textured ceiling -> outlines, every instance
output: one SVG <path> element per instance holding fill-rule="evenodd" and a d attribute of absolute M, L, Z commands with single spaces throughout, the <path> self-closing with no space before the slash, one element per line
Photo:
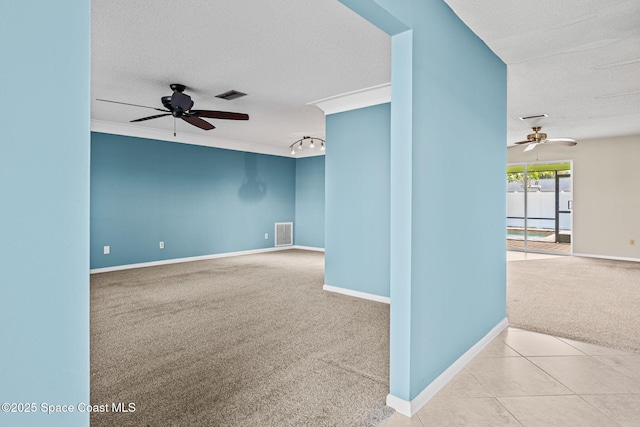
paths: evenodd
<path fill-rule="evenodd" d="M 543 0 L 529 1 L 495 0 L 476 1 L 466 0 L 444 0 L 456 13 L 508 66 L 508 139 L 510 143 L 525 139 L 530 123 L 521 121 L 517 117 L 546 113 L 549 117 L 539 121 L 550 138 L 565 137 L 584 139 L 640 134 L 640 0 Z"/>
<path fill-rule="evenodd" d="M 320 109 L 307 103 L 339 94 L 390 82 L 390 37 L 335 0 L 192 0 L 188 2 L 127 0 L 92 0 L 92 120 L 125 124 L 131 120 L 155 114 L 153 110 L 101 102 L 94 99 L 106 99 L 161 108 L 160 97 L 171 94 L 169 83 L 184 83 L 195 104 L 194 108 L 241 112 L 250 114 L 249 122 L 210 120 L 217 128 L 206 132 L 177 120 L 178 140 L 187 134 L 280 147 L 283 155 L 289 155 L 288 145 L 305 135 L 324 136 L 324 114 Z M 131 125 L 164 130 L 172 136 L 174 120 L 170 116 Z M 245 97 L 229 101 L 219 99 L 214 96 L 231 89 L 247 93 Z"/>
<path fill-rule="evenodd" d="M 130 120 L 154 114 L 152 110 L 95 101 L 96 97 L 160 108 L 160 97 L 171 93 L 169 83 L 184 83 L 197 108 L 243 112 L 252 116 L 248 122 L 210 120 L 218 129 L 206 132 L 177 120 L 178 141 L 187 136 L 199 137 L 198 143 L 216 145 L 216 140 L 236 141 L 269 148 L 265 150 L 288 156 L 288 145 L 303 135 L 324 136 L 323 112 L 308 102 L 390 82 L 390 38 L 335 0 L 198 0 L 180 3 L 164 0 L 92 0 L 92 119 L 100 123 L 113 123 L 172 135 L 174 119 L 167 117 L 129 125 Z M 640 0 L 547 0 L 525 1 L 501 0 L 445 0 L 469 27 L 508 65 L 508 143 L 523 139 L 532 123 L 520 121 L 517 117 L 545 113 L 550 116 L 540 122 L 550 137 L 596 138 L 640 133 Z M 213 96 L 234 88 L 249 95 L 231 102 Z"/>

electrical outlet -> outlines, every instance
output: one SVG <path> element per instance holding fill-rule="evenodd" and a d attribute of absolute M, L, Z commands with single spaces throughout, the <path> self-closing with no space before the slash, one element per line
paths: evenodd
<path fill-rule="evenodd" d="M 110 246 L 104 246 L 103 250 L 104 254 L 110 254 Z"/>
<path fill-rule="evenodd" d="M 635 239 L 629 239 L 629 245 L 634 246 L 635 246 L 636 242 Z"/>
<path fill-rule="evenodd" d="M 270 238 L 269 237 L 268 233 L 265 233 L 264 238 L 266 239 Z"/>
<path fill-rule="evenodd" d="M 159 248 L 162 249 L 164 249 L 165 246 L 163 241 L 162 240 L 159 244 Z"/>

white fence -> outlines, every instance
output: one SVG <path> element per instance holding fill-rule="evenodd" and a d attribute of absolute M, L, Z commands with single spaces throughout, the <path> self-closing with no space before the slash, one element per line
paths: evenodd
<path fill-rule="evenodd" d="M 555 229 L 555 192 L 531 191 L 528 193 L 527 208 L 527 218 L 550 218 L 547 220 L 528 219 L 527 224 L 529 228 L 538 228 Z M 507 217 L 525 217 L 524 202 L 525 191 L 519 191 L 517 192 L 507 192 Z M 572 191 L 561 191 L 559 194 L 559 211 L 570 211 L 569 207 L 569 203 L 572 199 Z M 561 214 L 559 216 L 559 228 L 562 230 L 571 230 L 571 214 Z M 507 219 L 507 227 L 524 227 L 524 219 Z"/>

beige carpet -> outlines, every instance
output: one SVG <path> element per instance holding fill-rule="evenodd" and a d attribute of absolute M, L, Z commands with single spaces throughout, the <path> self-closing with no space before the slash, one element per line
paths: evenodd
<path fill-rule="evenodd" d="M 91 403 L 134 402 L 136 410 L 132 413 L 100 413 L 91 415 L 91 426 L 360 426 L 375 425 L 394 411 L 383 404 L 388 392 L 389 306 L 323 291 L 323 253 L 291 250 L 286 251 L 99 274 L 91 276 Z"/>
<path fill-rule="evenodd" d="M 537 260 L 511 261 L 507 263 L 507 293 L 508 317 L 511 326 L 591 343 L 640 352 L 640 263 L 573 257 L 566 257 Z"/>

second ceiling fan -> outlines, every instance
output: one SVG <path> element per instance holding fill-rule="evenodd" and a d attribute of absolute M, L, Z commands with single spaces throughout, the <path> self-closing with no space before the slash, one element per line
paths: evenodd
<path fill-rule="evenodd" d="M 524 151 L 526 152 L 535 149 L 538 145 L 543 144 L 555 144 L 569 146 L 574 146 L 578 143 L 574 139 L 570 138 L 547 138 L 547 134 L 540 132 L 542 127 L 538 126 L 531 129 L 535 132 L 534 133 L 527 135 L 527 140 L 516 142 L 514 146 L 528 145 L 527 146 Z"/>

